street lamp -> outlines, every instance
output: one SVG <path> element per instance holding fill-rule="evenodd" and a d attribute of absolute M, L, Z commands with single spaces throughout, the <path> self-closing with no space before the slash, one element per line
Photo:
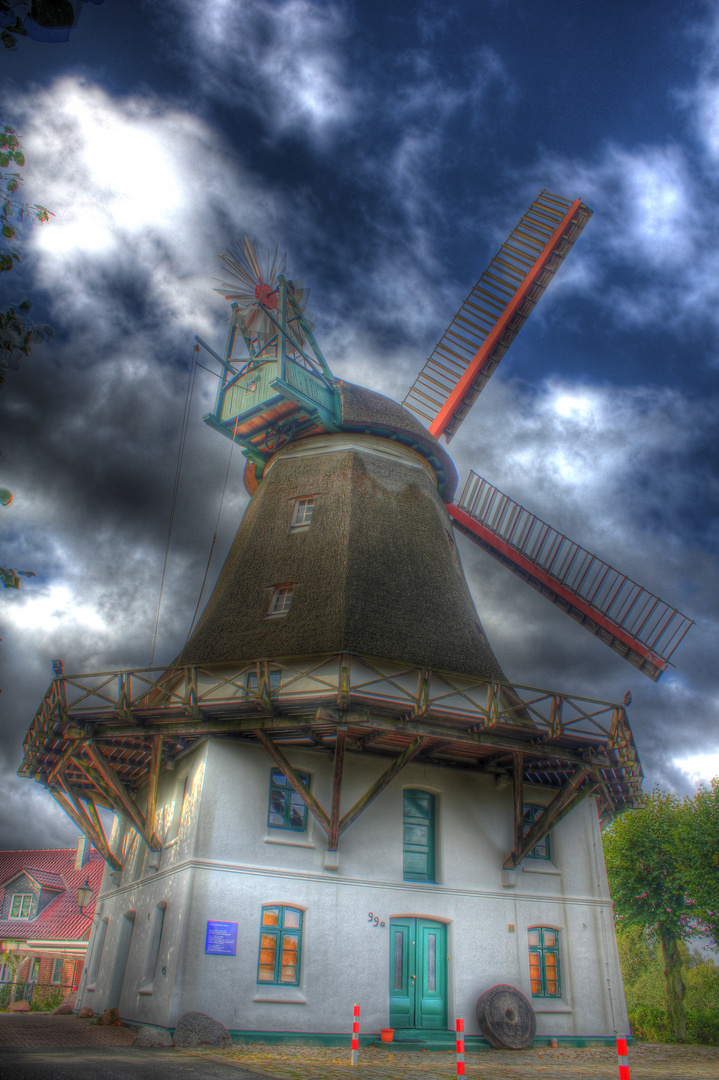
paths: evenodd
<path fill-rule="evenodd" d="M 83 884 L 77 889 L 77 903 L 82 914 L 84 914 L 82 909 L 89 904 L 93 894 L 92 889 L 89 883 L 89 875 Z"/>

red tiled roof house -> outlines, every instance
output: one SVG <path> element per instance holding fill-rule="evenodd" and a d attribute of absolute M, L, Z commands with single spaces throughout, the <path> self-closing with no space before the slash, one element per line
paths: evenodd
<path fill-rule="evenodd" d="M 17 974 L 17 981 L 76 988 L 81 975 L 91 929 L 96 897 L 105 862 L 85 837 L 80 837 L 76 849 L 0 851 L 0 947 L 7 953 L 16 953 L 25 958 Z M 87 880 L 92 890 L 90 902 L 81 912 L 77 902 L 77 890 Z M 14 981 L 13 965 L 7 961 L 0 964 L 0 984 Z"/>

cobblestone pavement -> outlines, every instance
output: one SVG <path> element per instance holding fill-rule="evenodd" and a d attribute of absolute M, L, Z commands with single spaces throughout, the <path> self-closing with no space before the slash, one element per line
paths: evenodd
<path fill-rule="evenodd" d="M 97 1026 L 90 1020 L 80 1019 L 71 1015 L 55 1015 L 44 1013 L 0 1013 L 0 1047 L 15 1049 L 39 1049 L 129 1046 L 135 1037 L 134 1030 L 124 1027 Z"/>
<path fill-rule="evenodd" d="M 165 1075 L 159 1068 L 153 1074 L 154 1058 L 176 1072 L 194 1072 L 197 1080 L 216 1075 L 231 1065 L 237 1080 L 249 1074 L 281 1080 L 383 1080 L 452 1080 L 456 1075 L 455 1052 L 394 1052 L 390 1049 L 361 1048 L 357 1068 L 349 1066 L 349 1049 L 256 1044 L 236 1047 L 226 1051 L 140 1051 L 129 1048 L 136 1032 L 128 1027 L 103 1027 L 75 1017 L 32 1014 L 0 1014 L 0 1076 L 17 1056 L 20 1077 L 48 1077 L 57 1070 L 44 1071 L 40 1059 L 64 1064 L 65 1052 L 79 1050 L 78 1064 L 91 1066 L 89 1051 L 96 1048 L 105 1058 L 104 1067 L 86 1073 L 80 1068 L 61 1073 L 74 1080 L 103 1075 L 138 1079 L 146 1074 L 140 1063 L 146 1061 L 148 1075 Z M 613 1047 L 561 1048 L 538 1047 L 524 1052 L 490 1051 L 467 1055 L 466 1076 L 484 1080 L 618 1080 L 617 1057 Z M 719 1080 L 719 1047 L 640 1044 L 629 1048 L 630 1080 Z M 30 1054 L 34 1051 L 63 1051 L 57 1056 Z M 128 1054 L 138 1056 L 132 1063 L 124 1060 Z"/>
<path fill-rule="evenodd" d="M 453 1080 L 456 1075 L 456 1059 L 453 1051 L 393 1053 L 385 1049 L 362 1048 L 356 1069 L 349 1065 L 350 1050 L 293 1046 L 278 1047 L 256 1044 L 225 1051 L 182 1051 L 196 1058 L 221 1059 L 259 1074 L 289 1080 L 383 1080 Z M 618 1080 L 618 1065 L 616 1053 L 613 1047 L 563 1048 L 554 1049 L 541 1047 L 523 1052 L 492 1051 L 466 1055 L 466 1076 L 486 1080 Z M 696 1046 L 681 1047 L 656 1044 L 642 1044 L 630 1048 L 629 1063 L 631 1080 L 717 1080 L 719 1076 L 719 1048 Z"/>

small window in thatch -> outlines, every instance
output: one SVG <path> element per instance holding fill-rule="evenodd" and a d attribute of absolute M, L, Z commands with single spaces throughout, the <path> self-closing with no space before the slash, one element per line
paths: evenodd
<path fill-rule="evenodd" d="M 285 585 L 277 586 L 273 589 L 267 614 L 269 616 L 281 616 L 285 615 L 289 612 L 292 601 L 293 593 L 293 584 L 287 584 Z"/>
<path fill-rule="evenodd" d="M 291 525 L 291 529 L 295 530 L 310 528 L 315 501 L 314 497 L 303 497 L 295 500 L 293 510 Z"/>

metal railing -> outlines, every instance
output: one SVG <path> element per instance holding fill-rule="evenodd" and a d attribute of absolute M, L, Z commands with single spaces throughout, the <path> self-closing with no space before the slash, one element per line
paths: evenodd
<path fill-rule="evenodd" d="M 27 1001 L 32 1011 L 51 1011 L 59 1005 L 67 994 L 71 992 L 73 988 L 72 984 L 43 983 L 26 980 L 18 980 L 14 982 L 0 983 L 0 1008 L 7 1009 L 11 1003 L 23 1000 Z"/>

